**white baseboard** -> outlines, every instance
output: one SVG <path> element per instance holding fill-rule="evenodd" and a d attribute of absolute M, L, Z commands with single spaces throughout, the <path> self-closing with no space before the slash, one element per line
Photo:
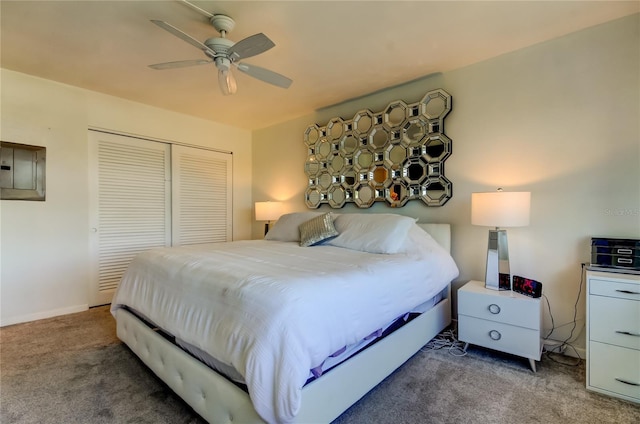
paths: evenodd
<path fill-rule="evenodd" d="M 544 340 L 545 351 L 559 353 L 563 354 L 563 355 L 581 359 L 586 359 L 586 347 L 577 347 L 573 345 L 564 345 L 560 352 L 559 347 L 563 345 L 563 342 L 561 341 L 550 339 Z"/>
<path fill-rule="evenodd" d="M 563 355 L 581 359 L 586 359 L 586 348 L 576 347 L 573 348 L 567 347 L 563 353 Z"/>
<path fill-rule="evenodd" d="M 39 320 L 74 313 L 85 311 L 89 309 L 89 304 L 83 304 L 59 309 L 44 311 L 36 313 L 24 315 L 3 318 L 0 322 L 0 327 Z"/>

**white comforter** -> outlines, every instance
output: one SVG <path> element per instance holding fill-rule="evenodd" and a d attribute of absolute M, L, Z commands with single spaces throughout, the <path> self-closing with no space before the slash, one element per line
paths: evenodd
<path fill-rule="evenodd" d="M 412 252 L 393 255 L 374 254 L 330 246 L 300 247 L 296 243 L 258 240 L 152 250 L 138 255 L 127 271 L 113 299 L 112 312 L 123 305 L 128 305 L 173 335 L 207 352 L 219 360 L 234 367 L 245 378 L 254 407 L 266 422 L 293 422 L 300 406 L 301 390 L 311 368 L 318 365 L 328 356 L 342 347 L 356 342 L 400 315 L 435 295 L 457 276 L 458 271 L 451 257 L 434 242 L 431 249 L 423 246 Z"/>

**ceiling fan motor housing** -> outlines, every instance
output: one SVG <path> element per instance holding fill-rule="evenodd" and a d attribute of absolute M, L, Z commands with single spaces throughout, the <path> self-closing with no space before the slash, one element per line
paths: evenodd
<path fill-rule="evenodd" d="M 235 26 L 235 21 L 228 16 L 220 14 L 216 14 L 218 15 L 214 15 L 210 18 L 210 22 L 215 29 L 224 36 L 224 33 L 228 33 L 228 32 L 232 31 Z"/>
<path fill-rule="evenodd" d="M 213 37 L 205 40 L 204 44 L 216 53 L 216 57 L 221 56 L 227 56 L 228 51 L 235 43 L 229 39 L 217 37 Z"/>

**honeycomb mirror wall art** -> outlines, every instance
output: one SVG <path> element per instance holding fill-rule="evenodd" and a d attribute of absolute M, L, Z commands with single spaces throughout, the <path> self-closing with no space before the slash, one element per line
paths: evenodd
<path fill-rule="evenodd" d="M 402 207 L 410 200 L 420 200 L 428 206 L 443 206 L 452 196 L 452 183 L 444 176 L 444 162 L 452 153 L 452 140 L 444 134 L 444 119 L 451 110 L 451 95 L 440 88 L 428 92 L 419 102 L 408 104 L 401 100 L 393 101 L 382 111 L 375 113 L 367 109 L 358 111 L 349 121 L 339 117 L 331 118 L 325 126 L 314 124 L 307 127 L 303 136 L 308 153 L 303 167 L 309 183 L 305 193 L 305 203 L 310 208 L 317 208 L 324 203 L 334 208 L 341 208 L 349 202 L 361 208 L 371 207 L 375 202 L 385 202 L 391 207 Z"/>

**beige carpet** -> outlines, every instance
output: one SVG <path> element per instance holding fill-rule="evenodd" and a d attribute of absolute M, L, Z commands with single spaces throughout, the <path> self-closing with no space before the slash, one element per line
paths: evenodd
<path fill-rule="evenodd" d="M 204 423 L 199 417 L 158 379 L 116 338 L 114 321 L 106 306 L 84 312 L 0 329 L 0 422 L 4 424 L 15 423 Z M 584 385 L 584 361 L 577 366 L 563 365 L 546 356 L 538 365 L 538 373 L 529 371 L 527 360 L 471 347 L 467 356 L 455 357 L 442 350 L 420 352 L 336 420 L 334 424 L 369 423 L 502 423 L 506 424 L 531 423 L 613 423 L 620 424 L 640 422 L 640 405 L 627 402 L 586 391 Z M 557 361 L 575 359 L 556 356 Z"/>

